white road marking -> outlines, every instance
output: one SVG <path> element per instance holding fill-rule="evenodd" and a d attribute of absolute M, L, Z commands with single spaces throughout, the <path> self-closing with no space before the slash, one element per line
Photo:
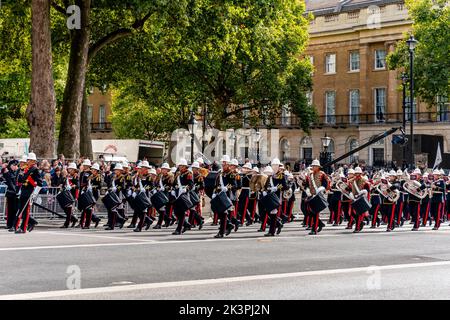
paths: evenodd
<path fill-rule="evenodd" d="M 5 295 L 0 295 L 0 300 L 13 300 L 36 299 L 64 297 L 82 295 L 127 292 L 141 290 L 169 288 L 174 288 L 192 286 L 211 285 L 227 283 L 251 281 L 256 281 L 291 278 L 342 274 L 357 273 L 373 271 L 374 266 L 362 267 L 341 269 L 321 270 L 287 273 L 258 275 L 208 279 L 153 283 L 92 288 L 73 290 L 63 290 Z M 390 270 L 414 268 L 425 268 L 439 266 L 446 266 L 450 265 L 450 261 L 438 261 L 433 262 L 376 266 L 377 270 Z"/>
<path fill-rule="evenodd" d="M 374 236 L 381 235 L 386 236 L 405 235 L 424 234 L 433 235 L 446 234 L 450 233 L 450 230 L 441 230 L 437 231 L 425 230 L 421 230 L 414 232 L 395 230 L 389 233 L 380 230 L 363 233 L 352 234 L 352 231 L 348 232 L 333 234 L 321 234 L 313 236 L 309 236 L 306 232 L 302 235 L 294 236 L 285 236 L 271 237 L 269 238 L 261 236 L 248 238 L 249 237 L 241 237 L 233 238 L 229 237 L 221 239 L 197 239 L 179 240 L 172 238 L 174 240 L 165 240 L 143 239 L 100 236 L 76 233 L 69 233 L 40 231 L 33 234 L 45 233 L 79 236 L 102 238 L 110 238 L 116 240 L 123 240 L 127 241 L 132 240 L 136 240 L 140 242 L 112 243 L 106 243 L 78 244 L 54 246 L 42 246 L 14 247 L 0 248 L 0 252 L 5 251 L 43 250 L 56 249 L 95 247 L 122 246 L 145 245 L 169 244 L 192 243 L 226 242 L 235 241 L 257 241 L 260 243 L 265 243 L 260 240 L 275 240 L 277 241 L 299 239 L 309 239 L 306 241 L 312 241 L 323 238 L 344 237 L 344 236 L 361 237 Z"/>
<path fill-rule="evenodd" d="M 124 238 L 112 236 L 107 236 L 92 234 L 74 233 L 76 232 L 70 233 L 61 232 L 53 231 L 43 231 L 38 233 L 51 234 L 69 236 L 89 237 L 92 238 L 101 238 L 118 240 L 122 240 L 131 241 L 129 240 L 138 241 L 149 242 L 153 242 L 156 240 L 146 239 L 132 238 L 130 237 Z"/>

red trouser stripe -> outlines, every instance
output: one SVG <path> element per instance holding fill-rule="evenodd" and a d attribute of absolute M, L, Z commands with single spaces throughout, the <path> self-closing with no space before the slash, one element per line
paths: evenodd
<path fill-rule="evenodd" d="M 338 201 L 338 211 L 336 217 L 336 221 L 339 225 L 341 218 L 341 201 Z"/>
<path fill-rule="evenodd" d="M 394 203 L 392 206 L 391 215 L 390 219 L 389 228 L 392 229 L 393 220 L 395 212 L 396 205 Z"/>
<path fill-rule="evenodd" d="M 294 201 L 292 201 L 290 207 L 289 205 L 289 210 L 288 221 L 290 221 L 292 216 L 293 212 Z"/>
<path fill-rule="evenodd" d="M 423 224 L 425 227 L 428 220 L 428 216 L 430 207 L 430 202 L 428 202 L 425 214 L 424 221 L 423 220 Z"/>
<path fill-rule="evenodd" d="M 399 209 L 399 213 L 397 223 L 400 225 L 402 214 L 403 216 L 403 207 L 404 203 L 402 202 L 401 201 Z"/>
<path fill-rule="evenodd" d="M 420 224 L 420 206 L 418 203 L 417 208 L 416 219 L 415 223 L 415 227 L 418 228 L 419 228 Z"/>
<path fill-rule="evenodd" d="M 24 227 L 23 232 L 26 233 L 29 221 L 30 213 L 30 206 L 28 203 L 26 210 L 25 209 L 26 213 L 26 217 L 24 219 Z"/>
<path fill-rule="evenodd" d="M 270 213 L 266 212 L 262 226 L 261 225 L 262 230 L 265 230 L 267 222 L 267 221 L 269 214 Z"/>
<path fill-rule="evenodd" d="M 252 211 L 252 215 L 251 216 L 253 222 L 254 218 L 256 211 L 257 200 L 255 198 Z"/>
<path fill-rule="evenodd" d="M 249 199 L 250 198 L 246 197 L 244 208 L 241 220 L 242 225 L 244 223 L 247 212 L 248 203 Z"/>
<path fill-rule="evenodd" d="M 379 207 L 380 209 L 380 204 L 377 204 L 376 209 L 375 207 L 374 217 L 372 222 L 372 226 L 375 226 L 376 224 L 377 219 L 378 215 Z"/>
<path fill-rule="evenodd" d="M 441 209 L 442 203 L 439 203 L 438 208 L 437 214 L 437 218 L 435 222 L 435 225 L 438 229 L 440 225 L 440 223 Z"/>
<path fill-rule="evenodd" d="M 320 212 L 318 213 L 316 213 L 315 216 L 314 230 L 316 233 L 318 226 Z"/>

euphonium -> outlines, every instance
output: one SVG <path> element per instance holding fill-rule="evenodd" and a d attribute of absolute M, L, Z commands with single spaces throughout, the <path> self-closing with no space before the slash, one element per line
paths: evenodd
<path fill-rule="evenodd" d="M 397 190 L 393 191 L 388 189 L 392 186 L 391 185 L 389 182 L 387 185 L 383 183 L 381 183 L 376 187 L 379 192 L 391 202 L 395 202 L 399 199 L 400 195 L 400 192 Z"/>
<path fill-rule="evenodd" d="M 422 199 L 426 197 L 427 195 L 427 191 L 426 189 L 422 190 L 418 189 L 421 187 L 421 183 L 419 181 L 415 180 L 409 180 L 405 182 L 403 186 L 406 191 L 412 195 L 420 199 Z"/>

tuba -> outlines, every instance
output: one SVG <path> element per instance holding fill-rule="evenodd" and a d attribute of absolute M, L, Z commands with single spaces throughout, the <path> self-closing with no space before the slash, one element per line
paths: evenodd
<path fill-rule="evenodd" d="M 377 185 L 376 188 L 380 193 L 381 194 L 391 202 L 397 202 L 400 196 L 400 192 L 397 190 L 393 191 L 389 190 L 390 186 L 391 186 L 389 182 L 387 185 L 383 183 L 381 183 Z"/>
<path fill-rule="evenodd" d="M 347 190 L 348 186 L 346 183 L 341 180 L 338 180 L 335 185 L 338 190 L 349 199 L 353 199 L 354 198 L 352 192 L 351 192 Z"/>
<path fill-rule="evenodd" d="M 426 189 L 422 190 L 419 189 L 421 186 L 420 182 L 415 180 L 409 180 L 405 182 L 403 186 L 406 191 L 410 194 L 420 199 L 424 199 L 427 195 L 427 191 Z"/>

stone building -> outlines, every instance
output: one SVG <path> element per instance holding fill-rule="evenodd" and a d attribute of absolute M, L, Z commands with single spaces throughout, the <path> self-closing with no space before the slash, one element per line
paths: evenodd
<path fill-rule="evenodd" d="M 314 66 L 313 82 L 314 88 L 310 95 L 310 100 L 319 112 L 319 121 L 312 126 L 310 137 L 300 130 L 295 116 L 291 116 L 287 109 L 280 119 L 275 120 L 275 127 L 280 128 L 280 158 L 286 161 L 301 159 L 310 161 L 314 158 L 318 158 L 322 148 L 321 138 L 326 135 L 332 138 L 329 150 L 335 158 L 368 141 L 373 137 L 393 127 L 400 127 L 402 123 L 402 84 L 399 71 L 388 70 L 386 63 L 386 56 L 395 49 L 396 43 L 410 31 L 412 24 L 408 17 L 408 13 L 403 1 L 389 0 L 306 0 L 307 11 L 314 15 L 314 20 L 310 24 L 310 42 L 306 52 Z M 434 109 L 428 109 L 424 103 L 414 103 L 415 139 L 415 151 L 420 154 L 426 152 L 435 153 L 437 141 L 441 141 L 444 152 L 448 150 L 447 136 L 450 132 L 450 118 L 447 100 Z M 369 165 L 382 165 L 384 161 L 402 163 L 403 150 L 391 144 L 391 136 L 363 150 L 343 162 L 361 161 Z M 425 148 L 431 142 L 434 146 L 432 151 Z M 429 136 L 439 136 L 436 140 Z"/>
<path fill-rule="evenodd" d="M 88 118 L 90 122 L 91 132 L 91 139 L 113 139 L 114 137 L 111 124 L 109 118 L 111 114 L 111 107 L 112 101 L 111 92 L 103 92 L 97 88 L 90 88 L 89 92 L 88 101 Z"/>

